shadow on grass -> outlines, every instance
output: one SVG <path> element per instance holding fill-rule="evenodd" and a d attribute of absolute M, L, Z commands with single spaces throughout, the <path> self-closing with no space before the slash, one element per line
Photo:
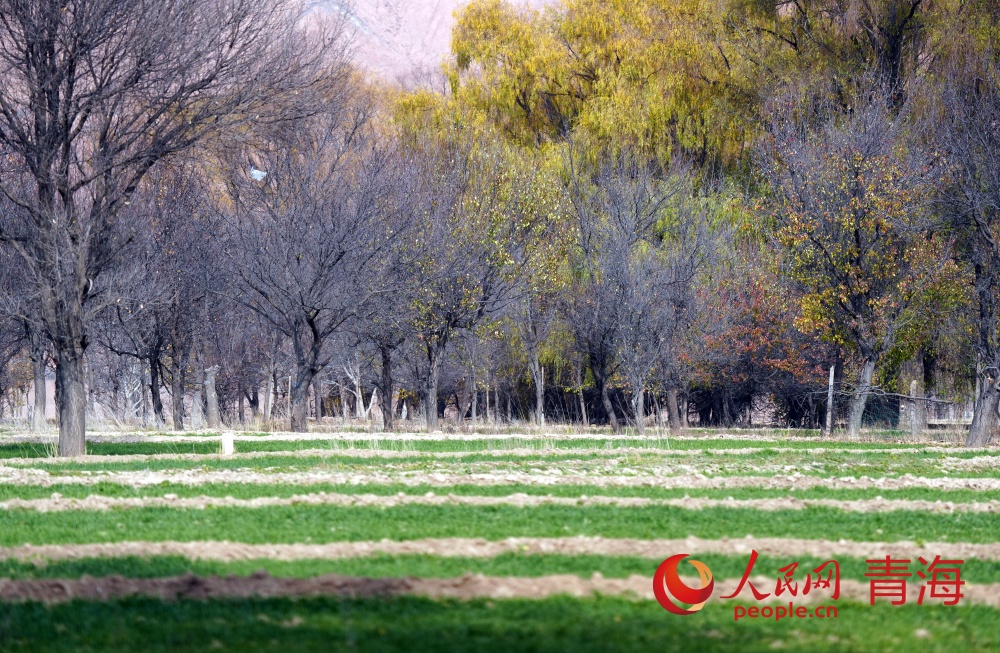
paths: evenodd
<path fill-rule="evenodd" d="M 877 606 L 841 603 L 838 619 L 744 620 L 734 624 L 732 604 L 709 605 L 700 613 L 687 617 L 670 616 L 655 603 L 614 598 L 574 599 L 563 597 L 542 601 L 436 601 L 412 597 L 387 600 L 340 600 L 336 599 L 197 601 L 162 602 L 148 598 L 106 603 L 75 602 L 50 606 L 32 603 L 3 606 L 0 612 L 0 651 L 176 651 L 199 650 L 259 651 L 396 651 L 419 652 L 472 651 L 480 652 L 537 651 L 692 651 L 749 653 L 755 651 L 992 651 L 1000 648 L 1000 612 L 981 607 Z"/>

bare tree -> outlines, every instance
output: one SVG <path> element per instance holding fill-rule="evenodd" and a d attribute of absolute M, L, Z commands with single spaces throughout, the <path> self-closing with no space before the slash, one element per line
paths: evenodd
<path fill-rule="evenodd" d="M 0 364 L 0 376 L 7 376 L 6 366 L 24 348 L 31 363 L 34 402 L 31 425 L 33 431 L 41 431 L 45 423 L 46 392 L 45 375 L 50 347 L 47 335 L 32 318 L 37 314 L 38 299 L 33 287 L 21 272 L 21 265 L 16 255 L 9 251 L 0 251 Z M 6 211 L 19 211 L 18 207 L 0 201 L 0 207 Z M 5 387 L 0 384 L 0 391 Z"/>
<path fill-rule="evenodd" d="M 132 196 L 129 205 L 119 216 L 120 223 L 134 234 L 123 247 L 119 260 L 104 272 L 102 288 L 107 298 L 105 309 L 97 315 L 99 327 L 94 330 L 97 342 L 118 356 L 129 356 L 149 366 L 153 412 L 158 427 L 163 424 L 163 408 L 160 398 L 161 381 L 168 381 L 171 392 L 173 429 L 184 430 L 186 417 L 185 398 L 189 366 L 205 337 L 206 301 L 212 289 L 210 271 L 217 254 L 213 249 L 219 245 L 211 236 L 207 221 L 205 185 L 191 161 L 186 165 L 162 166 L 151 172 Z M 195 412 L 199 408 L 196 397 Z"/>
<path fill-rule="evenodd" d="M 1000 92 L 995 80 L 998 70 L 993 53 L 957 59 L 947 70 L 946 80 L 940 100 L 940 114 L 945 118 L 929 126 L 933 146 L 940 149 L 950 167 L 947 184 L 939 198 L 957 239 L 956 259 L 971 272 L 976 308 L 973 319 L 975 327 L 975 347 L 979 358 L 978 383 L 980 391 L 975 400 L 974 416 L 966 442 L 969 447 L 985 447 L 1000 430 L 1000 331 L 1000 247 L 997 240 L 1000 223 Z"/>
<path fill-rule="evenodd" d="M 644 387 L 661 351 L 673 315 L 705 255 L 707 231 L 697 226 L 696 216 L 675 201 L 691 191 L 682 174 L 675 174 L 633 151 L 605 157 L 597 169 L 582 165 L 580 157 L 571 158 L 570 197 L 578 234 L 575 264 L 580 271 L 568 296 L 566 311 L 575 337 L 588 361 L 606 414 L 614 430 L 619 430 L 619 419 L 610 399 L 609 386 L 614 375 L 622 370 L 633 393 L 633 411 L 640 429 L 644 403 Z M 677 297 L 667 297 L 675 290 Z"/>
<path fill-rule="evenodd" d="M 626 254 L 632 259 L 616 266 L 619 276 L 616 282 L 622 289 L 623 305 L 621 309 L 622 329 L 617 353 L 623 374 L 631 390 L 631 407 L 639 434 L 644 433 L 645 401 L 645 387 L 649 381 L 655 366 L 663 361 L 693 317 L 693 297 L 697 276 L 709 266 L 713 252 L 715 235 L 709 228 L 707 213 L 682 200 L 673 205 L 672 215 L 664 216 L 664 221 L 648 237 L 646 249 Z"/>
<path fill-rule="evenodd" d="M 556 294 L 530 289 L 515 306 L 513 312 L 513 321 L 527 354 L 529 371 L 532 377 L 535 393 L 535 421 L 540 426 L 545 426 L 545 409 L 544 405 L 545 387 L 545 372 L 541 358 L 541 348 L 549 337 L 557 315 Z"/>
<path fill-rule="evenodd" d="M 393 202 L 393 150 L 377 143 L 367 128 L 370 107 L 363 100 L 357 104 L 344 96 L 333 101 L 328 111 L 285 127 L 271 138 L 270 152 L 259 148 L 253 155 L 265 177 L 253 179 L 248 168 L 233 173 L 231 185 L 234 210 L 224 214 L 223 226 L 227 240 L 227 264 L 241 303 L 258 314 L 291 341 L 295 362 L 292 402 L 291 428 L 295 431 L 307 430 L 308 393 L 315 375 L 328 363 L 330 353 L 324 344 L 378 290 L 373 283 L 377 263 L 398 237 L 393 220 L 383 219 L 397 210 Z"/>
<path fill-rule="evenodd" d="M 23 320 L 28 350 L 28 354 L 32 364 L 34 400 L 31 425 L 32 431 L 37 432 L 43 430 L 45 424 L 46 400 L 47 396 L 46 379 L 46 370 L 48 362 L 48 344 L 46 334 L 38 328 L 33 320 Z"/>
<path fill-rule="evenodd" d="M 420 295 L 419 284 L 422 277 L 422 263 L 434 255 L 427 248 L 432 244 L 419 237 L 421 223 L 435 210 L 431 203 L 437 195 L 427 186 L 433 183 L 425 162 L 416 150 L 396 152 L 395 183 L 392 189 L 394 211 L 384 213 L 380 219 L 381 224 L 395 234 L 396 246 L 383 250 L 382 255 L 372 263 L 368 284 L 372 291 L 367 302 L 362 305 L 347 327 L 363 341 L 367 341 L 375 350 L 377 374 L 373 382 L 380 394 L 383 429 L 390 432 L 394 427 L 395 399 L 398 389 L 394 374 L 400 349 L 414 336 L 415 303 Z"/>
<path fill-rule="evenodd" d="M 291 107 L 297 90 L 311 83 L 323 57 L 311 46 L 325 39 L 306 39 L 299 33 L 297 4 L 248 0 L 168 0 L 160 3 L 124 0 L 3 0 L 0 5 L 0 193 L 24 210 L 0 225 L 0 241 L 18 252 L 40 296 L 41 320 L 52 342 L 57 371 L 60 429 L 59 454 L 73 456 L 85 452 L 84 353 L 89 343 L 88 324 L 100 304 L 101 275 L 123 246 L 116 229 L 120 212 L 149 170 L 159 161 L 194 144 L 208 135 L 246 118 L 267 119 L 271 106 Z"/>
<path fill-rule="evenodd" d="M 534 201 L 540 174 L 536 171 L 517 168 L 516 162 L 505 159 L 502 149 L 476 142 L 462 147 L 445 146 L 439 149 L 425 146 L 426 181 L 421 187 L 426 198 L 424 218 L 416 228 L 415 238 L 426 245 L 415 265 L 416 309 L 411 324 L 425 356 L 423 392 L 428 430 L 436 430 L 438 413 L 438 389 L 439 375 L 446 351 L 457 332 L 472 330 L 486 317 L 499 311 L 518 296 L 519 276 L 530 273 L 536 263 L 534 243 L 545 238 L 551 223 L 551 215 Z"/>

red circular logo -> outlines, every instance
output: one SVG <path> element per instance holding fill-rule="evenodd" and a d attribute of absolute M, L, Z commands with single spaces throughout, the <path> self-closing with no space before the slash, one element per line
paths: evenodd
<path fill-rule="evenodd" d="M 689 554 L 677 554 L 666 559 L 658 567 L 653 578 L 653 588 L 655 597 L 662 607 L 672 613 L 679 615 L 690 615 L 700 610 L 711 595 L 714 588 L 714 580 L 710 569 L 702 562 L 695 560 L 688 561 L 698 572 L 701 584 L 701 588 L 691 588 L 681 581 L 678 570 L 678 566 L 681 561 L 689 557 Z M 687 605 L 687 608 L 679 607 L 674 600 Z"/>

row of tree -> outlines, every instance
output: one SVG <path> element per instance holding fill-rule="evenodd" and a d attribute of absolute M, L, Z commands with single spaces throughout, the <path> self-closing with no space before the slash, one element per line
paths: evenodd
<path fill-rule="evenodd" d="M 175 428 L 184 428 L 188 408 L 211 427 L 252 414 L 270 418 L 284 392 L 292 430 L 306 430 L 311 404 L 366 415 L 377 389 L 384 427 L 417 410 L 434 430 L 451 394 L 459 418 L 516 413 L 511 399 L 531 390 L 531 416 L 643 426 L 651 412 L 679 429 L 693 413 L 702 424 L 748 422 L 763 397 L 789 423 L 818 427 L 824 412 L 827 369 L 851 395 L 847 429 L 857 436 L 872 392 L 892 390 L 909 375 L 976 401 L 969 445 L 986 445 L 999 426 L 1000 203 L 1000 89 L 994 49 L 998 18 L 987 4 L 909 0 L 803 0 L 745 3 L 567 0 L 539 13 L 494 0 L 476 0 L 458 14 L 452 56 L 440 81 L 399 90 L 362 78 L 352 65 L 343 18 L 332 21 L 290 2 L 178 0 L 150 5 L 123 0 L 0 2 L 0 209 L 1 349 L 7 386 L 32 370 L 37 418 L 44 415 L 45 368 L 55 367 L 61 455 L 83 454 L 87 405 L 99 394 L 120 418 L 140 415 L 165 424 L 164 392 Z"/>

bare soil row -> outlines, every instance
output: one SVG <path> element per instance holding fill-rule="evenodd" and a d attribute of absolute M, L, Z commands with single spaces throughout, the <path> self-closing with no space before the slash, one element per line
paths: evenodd
<path fill-rule="evenodd" d="M 755 499 L 721 499 L 699 498 L 654 499 L 638 497 L 597 496 L 563 497 L 544 496 L 519 493 L 506 496 L 478 496 L 428 493 L 424 495 L 399 494 L 393 495 L 325 493 L 321 492 L 283 497 L 257 497 L 246 499 L 214 496 L 180 497 L 170 493 L 160 497 L 111 497 L 103 495 L 89 495 L 83 498 L 67 498 L 55 493 L 51 498 L 35 499 L 12 499 L 0 502 L 0 510 L 27 510 L 41 512 L 92 511 L 163 507 L 187 510 L 202 510 L 208 508 L 261 508 L 277 506 L 317 505 L 355 507 L 393 507 L 407 505 L 434 506 L 448 505 L 467 506 L 501 506 L 532 507 L 553 505 L 582 507 L 595 506 L 609 506 L 632 508 L 657 506 L 698 510 L 717 507 L 769 511 L 802 510 L 817 507 L 864 513 L 902 511 L 937 513 L 1000 513 L 1000 501 L 966 502 L 885 499 L 881 498 L 854 500 L 820 499 L 802 499 L 791 497 Z"/>
<path fill-rule="evenodd" d="M 587 580 L 574 575 L 555 575 L 539 577 L 494 577 L 471 575 L 447 579 L 415 578 L 360 578 L 336 575 L 326 575 L 309 578 L 283 578 L 258 573 L 247 577 L 202 577 L 194 575 L 147 579 L 129 579 L 117 576 L 99 578 L 87 577 L 76 580 L 0 580 L 0 602 L 33 601 L 55 603 L 73 600 L 105 601 L 140 595 L 168 600 L 189 599 L 195 600 L 326 596 L 347 597 L 385 597 L 407 595 L 460 599 L 542 599 L 557 595 L 583 597 L 597 594 L 627 596 L 648 600 L 654 599 L 651 578 L 637 575 L 622 579 L 606 579 L 597 575 Z M 1000 607 L 1000 584 L 967 585 L 963 586 L 964 602 Z M 846 579 L 840 582 L 840 601 L 868 602 L 869 588 L 867 583 Z M 793 596 L 787 592 L 779 597 L 772 594 L 768 602 L 807 604 L 832 603 L 829 591 L 814 591 L 807 595 Z M 713 598 L 731 594 L 738 587 L 740 579 L 717 579 Z M 761 577 L 750 579 L 757 587 L 773 586 L 775 580 Z M 919 592 L 917 584 L 910 584 L 908 602 L 915 603 Z M 738 598 L 742 602 L 754 601 L 750 588 L 745 587 Z"/>
<path fill-rule="evenodd" d="M 529 555 L 545 554 L 564 555 L 626 556 L 660 560 L 677 553 L 745 556 L 755 549 L 760 555 L 773 557 L 856 558 L 930 558 L 1000 560 L 1000 543 L 922 542 L 865 542 L 838 540 L 781 538 L 663 539 L 652 540 L 577 536 L 563 538 L 517 537 L 494 541 L 477 538 L 433 538 L 402 541 L 389 540 L 342 542 L 319 544 L 252 544 L 226 541 L 156 542 L 137 541 L 112 543 L 23 545 L 0 548 L 0 558 L 41 564 L 52 561 L 104 558 L 180 556 L 187 559 L 229 562 L 247 560 L 267 560 L 286 561 L 355 558 L 377 555 L 428 555 L 448 557 L 488 558 L 514 553 Z"/>
<path fill-rule="evenodd" d="M 499 470 L 489 473 L 471 473 L 454 470 L 436 471 L 385 470 L 381 471 L 343 472 L 320 469 L 284 472 L 249 469 L 209 469 L 201 468 L 162 470 L 80 472 L 69 474 L 54 474 L 42 469 L 0 466 L 0 483 L 48 487 L 55 484 L 93 485 L 100 483 L 114 483 L 134 487 L 145 487 L 166 483 L 194 486 L 206 484 L 280 484 L 303 486 L 318 484 L 349 485 L 374 484 L 401 484 L 407 486 L 449 487 L 455 485 L 493 486 L 519 484 L 537 487 L 575 485 L 606 487 L 652 487 L 670 489 L 708 489 L 753 488 L 792 490 L 811 488 L 892 490 L 914 488 L 942 490 L 1000 491 L 1000 477 L 923 477 L 907 474 L 891 477 L 816 476 L 793 473 L 789 474 L 709 476 L 699 473 L 664 474 L 663 470 L 632 470 L 621 468 L 581 471 L 552 466 L 524 471 Z"/>
<path fill-rule="evenodd" d="M 669 449 L 654 447 L 574 448 L 538 448 L 522 447 L 506 449 L 491 449 L 476 451 L 427 451 L 347 447 L 349 448 L 317 448 L 281 451 L 250 451 L 224 455 L 220 454 L 172 453 L 105 455 L 88 455 L 72 458 L 72 463 L 118 463 L 147 462 L 163 460 L 198 461 L 233 460 L 250 460 L 275 457 L 302 458 L 332 458 L 343 457 L 366 458 L 409 458 L 418 457 L 451 459 L 469 456 L 518 457 L 546 456 L 645 455 L 684 458 L 703 456 L 707 454 L 715 456 L 736 456 L 761 454 L 761 448 L 750 447 L 714 450 L 708 449 Z M 987 455 L 970 458 L 944 458 L 940 464 L 952 469 L 974 469 L 1000 467 L 1000 451 L 995 455 Z M 834 453 L 851 455 L 940 453 L 940 448 L 919 448 L 835 449 Z M 59 458 L 29 458 L 19 457 L 4 459 L 4 465 L 43 466 L 65 464 L 68 460 Z M 829 454 L 832 450 L 823 448 L 769 447 L 770 452 L 799 454 L 803 456 Z"/>
<path fill-rule="evenodd" d="M 371 432 L 312 432 L 304 433 L 280 432 L 252 435 L 234 430 L 234 437 L 236 442 L 285 441 L 301 441 L 305 440 L 332 441 L 467 441 L 485 440 L 512 441 L 518 440 L 545 441 L 559 440 L 563 441 L 583 439 L 617 441 L 629 440 L 658 442 L 671 441 L 738 441 L 768 443 L 793 442 L 847 442 L 893 444 L 917 444 L 934 447 L 953 448 L 960 447 L 956 443 L 931 439 L 911 440 L 864 437 L 857 440 L 832 439 L 814 436 L 782 436 L 775 434 L 741 433 L 708 433 L 702 434 L 687 432 L 681 436 L 665 432 L 654 432 L 644 435 L 626 434 L 590 433 L 585 431 L 576 433 L 485 433 L 467 432 L 455 433 L 395 432 L 391 433 Z M 204 442 L 219 438 L 222 432 L 205 432 L 201 434 L 186 432 L 165 433 L 161 432 L 88 432 L 87 439 L 91 442 L 166 442 L 181 443 Z M 57 436 L 53 434 L 43 435 L 27 433 L 0 436 L 0 443 L 22 443 L 51 444 L 57 442 Z"/>

